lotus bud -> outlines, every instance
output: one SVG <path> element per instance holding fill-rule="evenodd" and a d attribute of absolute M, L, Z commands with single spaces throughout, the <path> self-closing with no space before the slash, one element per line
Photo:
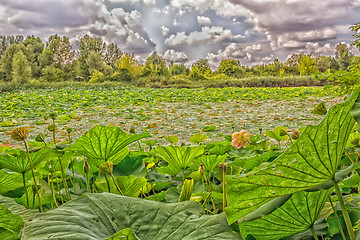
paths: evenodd
<path fill-rule="evenodd" d="M 90 167 L 87 161 L 85 161 L 83 167 L 84 172 L 87 174 L 89 173 Z"/>
<path fill-rule="evenodd" d="M 70 134 L 71 132 L 72 134 L 73 129 L 71 127 L 67 127 L 66 130 L 66 132 Z"/>
<path fill-rule="evenodd" d="M 201 164 L 200 162 L 199 169 L 199 173 L 201 176 L 205 173 L 205 169 L 202 162 Z"/>
<path fill-rule="evenodd" d="M 135 134 L 136 132 L 135 127 L 131 127 L 129 131 L 130 133 Z"/>
<path fill-rule="evenodd" d="M 221 167 L 224 173 L 226 170 L 226 165 L 228 164 L 224 163 L 221 163 L 219 166 L 220 169 Z"/>
<path fill-rule="evenodd" d="M 288 134 L 287 133 L 286 130 L 282 129 L 281 129 L 279 134 L 280 136 L 284 136 Z"/>
<path fill-rule="evenodd" d="M 45 134 L 41 133 L 40 133 L 35 137 L 35 141 L 40 142 L 44 142 L 45 144 Z"/>
<path fill-rule="evenodd" d="M 291 137 L 293 140 L 297 140 L 299 138 L 300 134 L 300 132 L 296 130 L 292 133 Z"/>
<path fill-rule="evenodd" d="M 145 167 L 146 169 L 149 164 L 148 162 L 144 162 Z"/>
<path fill-rule="evenodd" d="M 57 130 L 57 126 L 54 124 L 50 124 L 47 128 L 48 130 L 52 132 Z"/>
<path fill-rule="evenodd" d="M 55 112 L 53 112 L 49 114 L 49 117 L 53 120 L 55 120 L 57 116 L 57 113 Z"/>
<path fill-rule="evenodd" d="M 113 170 L 113 163 L 111 161 L 107 161 L 105 162 L 99 166 L 99 172 L 102 174 L 107 174 L 111 175 Z"/>
<path fill-rule="evenodd" d="M 18 141 L 25 141 L 28 136 L 29 130 L 27 127 L 20 127 L 16 128 L 10 132 L 10 135 L 13 140 Z"/>

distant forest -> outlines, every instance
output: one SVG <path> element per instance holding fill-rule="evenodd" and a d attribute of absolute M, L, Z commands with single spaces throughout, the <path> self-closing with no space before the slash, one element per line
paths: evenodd
<path fill-rule="evenodd" d="M 344 70 L 348 68 L 352 61 L 353 54 L 349 50 L 345 44 L 337 44 L 335 57 L 317 56 L 309 54 L 293 54 L 283 63 L 276 59 L 271 63 L 249 67 L 241 65 L 241 61 L 234 59 L 223 59 L 215 71 L 211 69 L 207 59 L 198 59 L 189 69 L 183 64 L 171 63 L 167 65 L 165 59 L 154 51 L 143 64 L 135 59 L 134 54 L 123 52 L 116 43 L 106 43 L 99 37 L 83 36 L 74 48 L 70 43 L 69 38 L 65 36 L 60 36 L 56 34 L 49 37 L 48 41 L 44 43 L 38 36 L 0 36 L 0 82 L 10 82 L 18 84 L 37 82 L 83 81 L 94 83 L 107 81 L 122 82 L 133 82 L 151 77 L 183 78 L 191 81 L 221 78 L 234 78 L 238 79 L 265 76 L 281 77 L 302 76 L 324 73 L 333 73 L 339 70 Z"/>

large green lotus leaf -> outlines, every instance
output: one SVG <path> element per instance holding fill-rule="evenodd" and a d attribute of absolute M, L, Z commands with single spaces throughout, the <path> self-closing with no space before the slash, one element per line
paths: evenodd
<path fill-rule="evenodd" d="M 346 102 L 336 105 L 329 110 L 326 116 L 319 125 L 306 127 L 298 140 L 281 155 L 270 164 L 260 170 L 252 172 L 242 176 L 227 176 L 227 188 L 228 206 L 225 210 L 230 223 L 234 222 L 268 202 L 274 198 L 315 187 L 333 179 L 344 151 L 345 146 L 349 135 L 352 130 L 355 121 L 350 112 L 356 100 L 358 101 L 359 91 L 355 91 L 352 95 Z"/>
<path fill-rule="evenodd" d="M 131 228 L 139 239 L 146 240 L 178 239 L 187 240 L 205 239 L 209 240 L 228 239 L 234 240 L 241 239 L 240 235 L 232 232 L 232 229 L 228 225 L 224 214 L 212 215 L 204 215 L 203 208 L 197 203 L 193 201 L 189 201 L 172 204 L 145 200 L 106 193 L 99 194 L 87 194 L 75 200 L 68 202 L 56 209 L 43 213 L 38 214 L 33 221 L 26 223 L 24 229 L 22 237 L 23 240 L 39 240 L 52 238 L 56 239 L 77 240 L 96 240 L 110 237 L 117 232 L 126 228 Z"/>
<path fill-rule="evenodd" d="M 18 156 L 8 155 L 0 155 L 0 169 L 10 169 L 8 170 L 14 171 L 18 173 L 25 173 L 29 171 L 30 171 L 30 167 L 27 154 L 25 151 L 20 151 Z M 53 156 L 53 155 L 56 151 L 55 149 L 47 148 L 43 148 L 38 151 L 32 152 L 30 154 L 32 165 L 35 168 L 42 162 L 46 161 L 49 157 Z"/>
<path fill-rule="evenodd" d="M 9 173 L 4 170 L 0 170 L 0 194 L 3 194 L 10 191 L 15 190 L 15 189 L 23 186 L 22 178 L 21 174 L 17 173 Z"/>
<path fill-rule="evenodd" d="M 154 150 L 162 159 L 178 169 L 184 169 L 191 166 L 192 165 L 195 158 L 203 154 L 204 152 L 204 148 L 203 146 L 193 147 L 188 147 L 174 146 L 170 145 L 166 147 L 159 146 Z"/>
<path fill-rule="evenodd" d="M 19 216 L 11 213 L 6 207 L 1 204 L 0 205 L 0 239 L 5 240 L 13 240 L 17 239 L 17 237 L 23 225 L 23 219 Z"/>
<path fill-rule="evenodd" d="M 143 177 L 139 177 L 139 178 L 132 175 L 128 176 L 120 176 L 114 177 L 114 178 L 120 189 L 124 195 L 124 196 L 133 197 L 135 198 L 138 197 L 142 189 L 146 187 L 147 181 L 147 179 Z M 96 184 L 102 191 L 106 192 L 108 191 L 108 187 L 105 179 L 97 179 Z M 111 192 L 119 194 L 119 193 L 112 179 L 109 179 L 109 183 Z"/>
<path fill-rule="evenodd" d="M 314 192 L 298 192 L 292 195 L 292 197 L 285 203 L 270 214 L 256 220 L 245 222 L 240 222 L 239 225 L 240 231 L 242 236 L 245 237 L 250 234 L 256 239 L 267 240 L 273 240 L 280 239 L 284 237 L 304 232 L 310 228 L 320 216 L 320 213 L 323 208 L 326 201 L 333 189 Z"/>
<path fill-rule="evenodd" d="M 129 152 L 129 154 L 118 164 L 113 166 L 113 173 L 115 176 L 118 175 L 123 175 L 127 176 L 132 175 L 140 175 L 145 176 L 146 174 L 145 164 L 143 163 L 143 159 L 147 157 L 146 153 L 142 152 Z M 143 174 L 139 174 L 142 173 L 143 171 Z"/>
<path fill-rule="evenodd" d="M 117 240 L 121 239 L 126 240 L 140 240 L 130 228 L 126 228 L 120 231 L 108 238 L 104 239 L 105 240 Z"/>
<path fill-rule="evenodd" d="M 19 215 L 24 221 L 28 221 L 32 220 L 35 216 L 35 214 L 39 212 L 37 209 L 28 209 L 23 205 L 19 204 L 15 202 L 15 199 L 7 197 L 1 196 L 0 194 L 0 204 L 4 205 L 9 211 L 13 214 Z"/>
<path fill-rule="evenodd" d="M 119 163 L 128 153 L 127 146 L 132 143 L 143 138 L 152 137 L 147 131 L 141 134 L 127 134 L 117 127 L 110 127 L 99 125 L 90 130 L 84 135 L 76 140 L 76 141 L 71 147 L 64 149 L 67 151 L 75 151 L 79 152 L 88 158 L 89 162 L 91 162 L 97 166 L 106 161 L 111 161 L 115 164 Z"/>

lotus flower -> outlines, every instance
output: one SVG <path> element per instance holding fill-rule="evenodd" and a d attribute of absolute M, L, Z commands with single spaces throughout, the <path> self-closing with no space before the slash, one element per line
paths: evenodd
<path fill-rule="evenodd" d="M 233 133 L 232 137 L 232 141 L 231 145 L 237 148 L 238 149 L 242 147 L 246 148 L 249 143 L 250 139 L 251 135 L 252 136 L 249 132 L 245 130 L 240 130 L 242 131 Z"/>

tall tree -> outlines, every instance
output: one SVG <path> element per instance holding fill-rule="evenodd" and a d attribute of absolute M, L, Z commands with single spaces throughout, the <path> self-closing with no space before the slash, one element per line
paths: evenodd
<path fill-rule="evenodd" d="M 26 56 L 20 51 L 18 51 L 14 56 L 12 60 L 12 76 L 13 82 L 20 84 L 29 82 L 31 78 L 31 67 L 28 62 Z"/>
<path fill-rule="evenodd" d="M 169 74 L 168 68 L 167 68 L 166 64 L 165 59 L 155 52 L 153 52 L 146 60 L 144 70 L 144 75 L 161 75 L 165 76 Z"/>
<path fill-rule="evenodd" d="M 351 63 L 351 59 L 353 56 L 353 55 L 349 50 L 346 44 L 341 43 L 337 45 L 336 46 L 335 58 L 338 63 L 341 70 L 344 70 L 348 68 L 348 67 Z"/>
<path fill-rule="evenodd" d="M 106 50 L 104 54 L 104 59 L 106 64 L 110 66 L 115 70 L 116 66 L 116 62 L 120 59 L 123 53 L 122 52 L 118 46 L 118 45 L 114 43 L 110 43 L 106 48 Z"/>

